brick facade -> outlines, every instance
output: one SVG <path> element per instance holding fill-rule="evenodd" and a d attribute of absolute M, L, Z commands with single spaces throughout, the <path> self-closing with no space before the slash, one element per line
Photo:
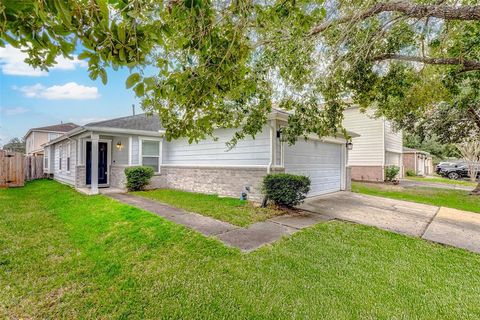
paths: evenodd
<path fill-rule="evenodd" d="M 403 156 L 403 163 L 405 171 L 410 170 L 414 171 L 416 174 L 417 170 L 415 167 L 415 154 L 413 153 L 404 153 Z"/>
<path fill-rule="evenodd" d="M 383 166 L 351 166 L 351 179 L 353 180 L 362 181 L 384 182 L 383 174 L 384 170 Z"/>
<path fill-rule="evenodd" d="M 125 188 L 126 182 L 126 176 L 124 172 L 125 168 L 129 166 L 121 165 L 111 165 L 110 168 L 110 186 L 113 187 L 121 189 L 127 189 Z"/>
<path fill-rule="evenodd" d="M 80 188 L 82 188 L 86 186 L 86 169 L 85 165 L 78 165 L 76 166 L 75 175 L 75 187 Z"/>
<path fill-rule="evenodd" d="M 181 166 L 170 166 L 161 168 L 161 174 L 153 176 L 149 188 L 153 189 L 160 188 L 168 188 L 210 194 L 216 194 L 224 196 L 239 197 L 246 187 L 250 188 L 248 195 L 249 200 L 258 201 L 262 201 L 261 184 L 262 179 L 267 173 L 266 168 L 230 167 L 205 167 L 191 166 L 187 167 Z M 273 172 L 284 172 L 284 169 L 274 169 Z"/>

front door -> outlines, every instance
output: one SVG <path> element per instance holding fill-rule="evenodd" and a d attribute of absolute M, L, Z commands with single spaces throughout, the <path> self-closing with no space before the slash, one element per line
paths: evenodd
<path fill-rule="evenodd" d="M 108 183 L 108 144 L 105 142 L 98 142 L 98 184 L 100 185 Z M 89 185 L 91 184 L 92 162 L 92 142 L 87 140 L 86 145 L 86 184 Z"/>

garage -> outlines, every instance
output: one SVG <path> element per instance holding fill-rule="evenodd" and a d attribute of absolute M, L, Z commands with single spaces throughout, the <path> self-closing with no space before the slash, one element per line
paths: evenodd
<path fill-rule="evenodd" d="M 342 182 L 344 175 L 344 156 L 345 148 L 343 144 L 323 142 L 316 140 L 298 140 L 295 145 L 285 147 L 284 161 L 285 171 L 287 173 L 309 176 L 311 180 L 311 188 L 308 197 L 315 196 L 338 191 L 342 189 Z"/>

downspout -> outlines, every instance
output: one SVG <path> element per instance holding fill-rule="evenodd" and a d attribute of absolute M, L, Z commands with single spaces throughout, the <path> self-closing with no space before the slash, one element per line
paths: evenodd
<path fill-rule="evenodd" d="M 276 120 L 271 120 L 270 125 L 270 160 L 267 169 L 267 173 L 271 173 L 271 169 L 273 165 L 275 158 L 275 154 L 276 134 Z"/>
<path fill-rule="evenodd" d="M 382 181 L 385 181 L 385 174 L 386 150 L 386 145 L 385 132 L 386 134 L 385 127 L 385 118 L 383 117 L 382 136 L 383 143 L 382 154 L 383 152 L 382 159 Z"/>
<path fill-rule="evenodd" d="M 415 173 L 416 174 L 418 174 L 417 161 L 417 156 L 416 152 L 413 153 L 414 157 Z"/>

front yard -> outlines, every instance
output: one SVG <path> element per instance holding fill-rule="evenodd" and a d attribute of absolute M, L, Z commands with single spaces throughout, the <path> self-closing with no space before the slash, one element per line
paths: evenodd
<path fill-rule="evenodd" d="M 256 222 L 265 220 L 274 216 L 285 213 L 284 211 L 271 207 L 263 208 L 253 205 L 247 201 L 243 201 L 239 199 L 224 197 L 220 197 L 216 195 L 210 195 L 167 189 L 157 189 L 157 190 L 134 192 L 133 194 L 168 204 L 185 210 L 190 212 L 194 212 L 243 227 Z"/>
<path fill-rule="evenodd" d="M 400 186 L 398 186 L 374 183 L 352 182 L 352 191 L 365 194 L 415 202 L 458 209 L 463 210 L 480 213 L 480 197 L 476 196 L 471 196 L 468 191 L 436 188 L 421 187 L 407 188 Z"/>
<path fill-rule="evenodd" d="M 224 246 L 214 239 L 206 237 L 149 213 L 101 196 L 84 196 L 65 186 L 52 181 L 36 181 L 18 189 L 0 190 L 0 318 L 121 318 L 245 319 L 252 318 L 297 318 L 326 319 L 393 318 L 478 319 L 480 315 L 480 255 L 364 226 L 341 222 L 324 223 L 297 233 L 291 237 L 248 254 Z"/>
<path fill-rule="evenodd" d="M 426 177 L 414 176 L 408 177 L 408 175 L 405 179 L 414 181 L 427 182 L 437 183 L 448 184 L 464 186 L 471 187 L 475 187 L 477 184 L 473 182 L 465 180 L 454 180 L 446 178 L 440 176 L 432 177 Z"/>

